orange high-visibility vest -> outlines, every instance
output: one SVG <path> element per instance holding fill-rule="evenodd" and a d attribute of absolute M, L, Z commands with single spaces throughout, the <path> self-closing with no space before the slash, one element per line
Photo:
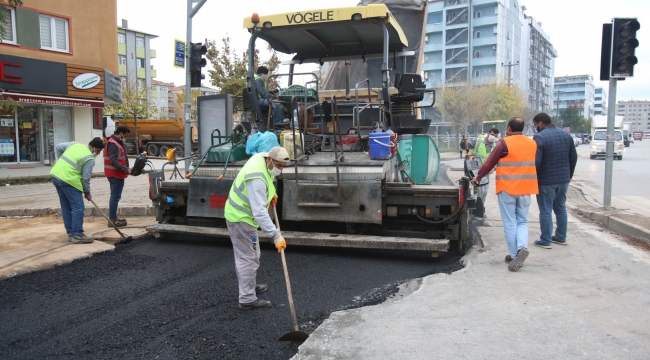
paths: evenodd
<path fill-rule="evenodd" d="M 504 138 L 508 151 L 508 155 L 498 161 L 496 176 L 496 194 L 504 191 L 511 195 L 521 195 L 538 194 L 538 186 L 535 162 L 537 146 L 535 141 L 523 135 L 512 135 Z"/>

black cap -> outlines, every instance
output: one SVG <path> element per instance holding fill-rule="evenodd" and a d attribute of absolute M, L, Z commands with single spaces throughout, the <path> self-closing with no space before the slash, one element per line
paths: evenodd
<path fill-rule="evenodd" d="M 104 143 L 102 139 L 98 137 L 96 137 L 90 141 L 89 144 L 91 146 L 96 148 L 103 149 L 104 147 Z"/>

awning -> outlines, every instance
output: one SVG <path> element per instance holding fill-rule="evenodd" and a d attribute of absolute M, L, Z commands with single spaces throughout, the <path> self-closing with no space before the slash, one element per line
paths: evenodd
<path fill-rule="evenodd" d="M 58 106 L 90 107 L 93 108 L 104 108 L 104 100 L 96 100 L 75 98 L 71 98 L 51 96 L 31 94 L 14 93 L 10 92 L 4 92 L 2 95 L 3 99 L 11 99 L 17 102 L 24 103 L 40 104 Z"/>

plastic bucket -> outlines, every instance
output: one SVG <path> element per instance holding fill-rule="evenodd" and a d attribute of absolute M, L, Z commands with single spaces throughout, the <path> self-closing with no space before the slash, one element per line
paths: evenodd
<path fill-rule="evenodd" d="M 391 150 L 393 146 L 391 142 L 389 133 L 385 132 L 378 132 L 374 133 L 369 133 L 369 154 L 371 160 L 385 160 L 390 159 L 392 154 Z"/>
<path fill-rule="evenodd" d="M 294 140 L 298 140 L 298 143 L 296 145 L 296 155 L 301 156 L 304 152 L 304 138 L 302 134 L 297 130 L 293 130 L 295 131 L 295 135 L 291 133 L 291 129 L 288 133 L 283 132 L 284 141 L 283 142 L 283 146 L 289 154 L 290 160 L 295 160 L 294 155 Z"/>

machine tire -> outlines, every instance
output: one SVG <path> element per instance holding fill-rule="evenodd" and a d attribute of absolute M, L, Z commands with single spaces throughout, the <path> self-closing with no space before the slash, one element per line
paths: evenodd
<path fill-rule="evenodd" d="M 150 143 L 146 145 L 146 150 L 149 156 L 157 156 L 158 154 L 159 148 L 157 144 L 153 143 Z"/>
<path fill-rule="evenodd" d="M 128 155 L 132 155 L 136 153 L 136 144 L 134 143 L 129 142 L 125 143 L 127 149 L 126 150 L 126 151 Z"/>
<path fill-rule="evenodd" d="M 451 243 L 451 248 L 456 252 L 462 255 L 464 255 L 467 249 L 468 233 L 469 223 L 468 218 L 469 220 L 468 211 L 462 211 L 460 218 L 460 227 L 461 225 L 460 234 L 460 239 Z"/>
<path fill-rule="evenodd" d="M 172 146 L 166 145 L 161 145 L 160 148 L 159 156 L 164 158 L 165 157 L 167 152 L 171 147 Z"/>

